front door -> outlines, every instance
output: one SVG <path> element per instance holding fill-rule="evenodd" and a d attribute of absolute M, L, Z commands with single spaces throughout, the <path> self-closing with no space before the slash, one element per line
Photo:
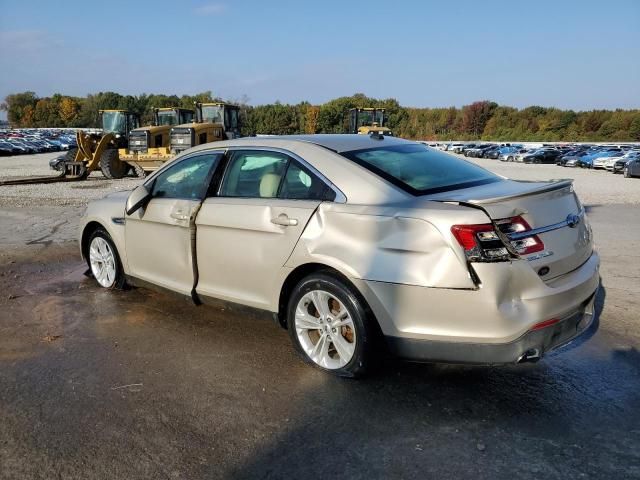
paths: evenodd
<path fill-rule="evenodd" d="M 312 215 L 323 200 L 331 198 L 326 185 L 315 175 L 292 158 L 280 152 L 257 150 L 233 151 L 217 197 L 207 198 L 203 204 L 196 219 L 199 277 L 196 292 L 203 295 L 232 301 L 259 308 L 270 309 L 273 305 L 274 285 L 281 276 L 285 264 Z"/>
<path fill-rule="evenodd" d="M 127 257 L 130 274 L 135 277 L 189 296 L 194 285 L 193 241 L 196 215 L 207 192 L 213 172 L 223 153 L 218 151 L 202 153 L 185 158 L 165 169 L 151 179 L 152 200 L 145 207 L 126 217 L 125 224 L 125 238 Z"/>

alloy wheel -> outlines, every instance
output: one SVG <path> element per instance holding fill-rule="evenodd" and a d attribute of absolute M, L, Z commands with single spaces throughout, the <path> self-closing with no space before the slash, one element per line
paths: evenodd
<path fill-rule="evenodd" d="M 357 340 L 355 325 L 351 314 L 346 306 L 334 295 L 324 290 L 311 290 L 299 299 L 295 312 L 295 327 L 298 340 L 306 355 L 315 363 L 324 368 L 332 370 L 342 368 L 350 362 L 354 354 Z"/>
<path fill-rule="evenodd" d="M 91 242 L 89 250 L 89 261 L 93 275 L 98 282 L 102 287 L 109 288 L 113 286 L 116 278 L 116 262 L 114 253 L 108 242 L 100 236 L 96 236 Z"/>

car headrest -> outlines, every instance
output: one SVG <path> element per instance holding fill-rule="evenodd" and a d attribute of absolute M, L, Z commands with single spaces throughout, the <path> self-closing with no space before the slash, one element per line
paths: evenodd
<path fill-rule="evenodd" d="M 259 189 L 260 197 L 267 198 L 272 198 L 276 196 L 280 182 L 281 176 L 274 173 L 268 173 L 263 176 L 261 180 Z"/>

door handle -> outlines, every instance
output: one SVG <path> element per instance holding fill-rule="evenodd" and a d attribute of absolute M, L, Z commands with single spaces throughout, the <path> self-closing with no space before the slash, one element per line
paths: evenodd
<path fill-rule="evenodd" d="M 170 213 L 170 217 L 174 219 L 183 221 L 189 219 L 189 215 L 185 214 L 182 210 L 176 210 L 178 211 L 173 211 Z"/>
<path fill-rule="evenodd" d="M 271 219 L 271 223 L 278 225 L 285 226 L 297 226 L 298 224 L 298 220 L 294 218 L 290 218 L 285 214 L 281 214 L 276 217 Z"/>

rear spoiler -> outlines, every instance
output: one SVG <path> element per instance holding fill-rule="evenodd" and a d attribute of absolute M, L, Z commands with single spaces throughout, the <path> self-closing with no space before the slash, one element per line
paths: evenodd
<path fill-rule="evenodd" d="M 568 187 L 572 187 L 573 183 L 573 179 L 560 179 L 558 180 L 552 180 L 543 184 L 539 181 L 523 181 L 515 180 L 519 183 L 532 183 L 539 184 L 539 186 L 523 192 L 509 195 L 505 195 L 482 199 L 471 199 L 466 201 L 465 203 L 470 203 L 475 205 L 496 203 L 504 200 L 520 198 L 563 189 Z"/>

